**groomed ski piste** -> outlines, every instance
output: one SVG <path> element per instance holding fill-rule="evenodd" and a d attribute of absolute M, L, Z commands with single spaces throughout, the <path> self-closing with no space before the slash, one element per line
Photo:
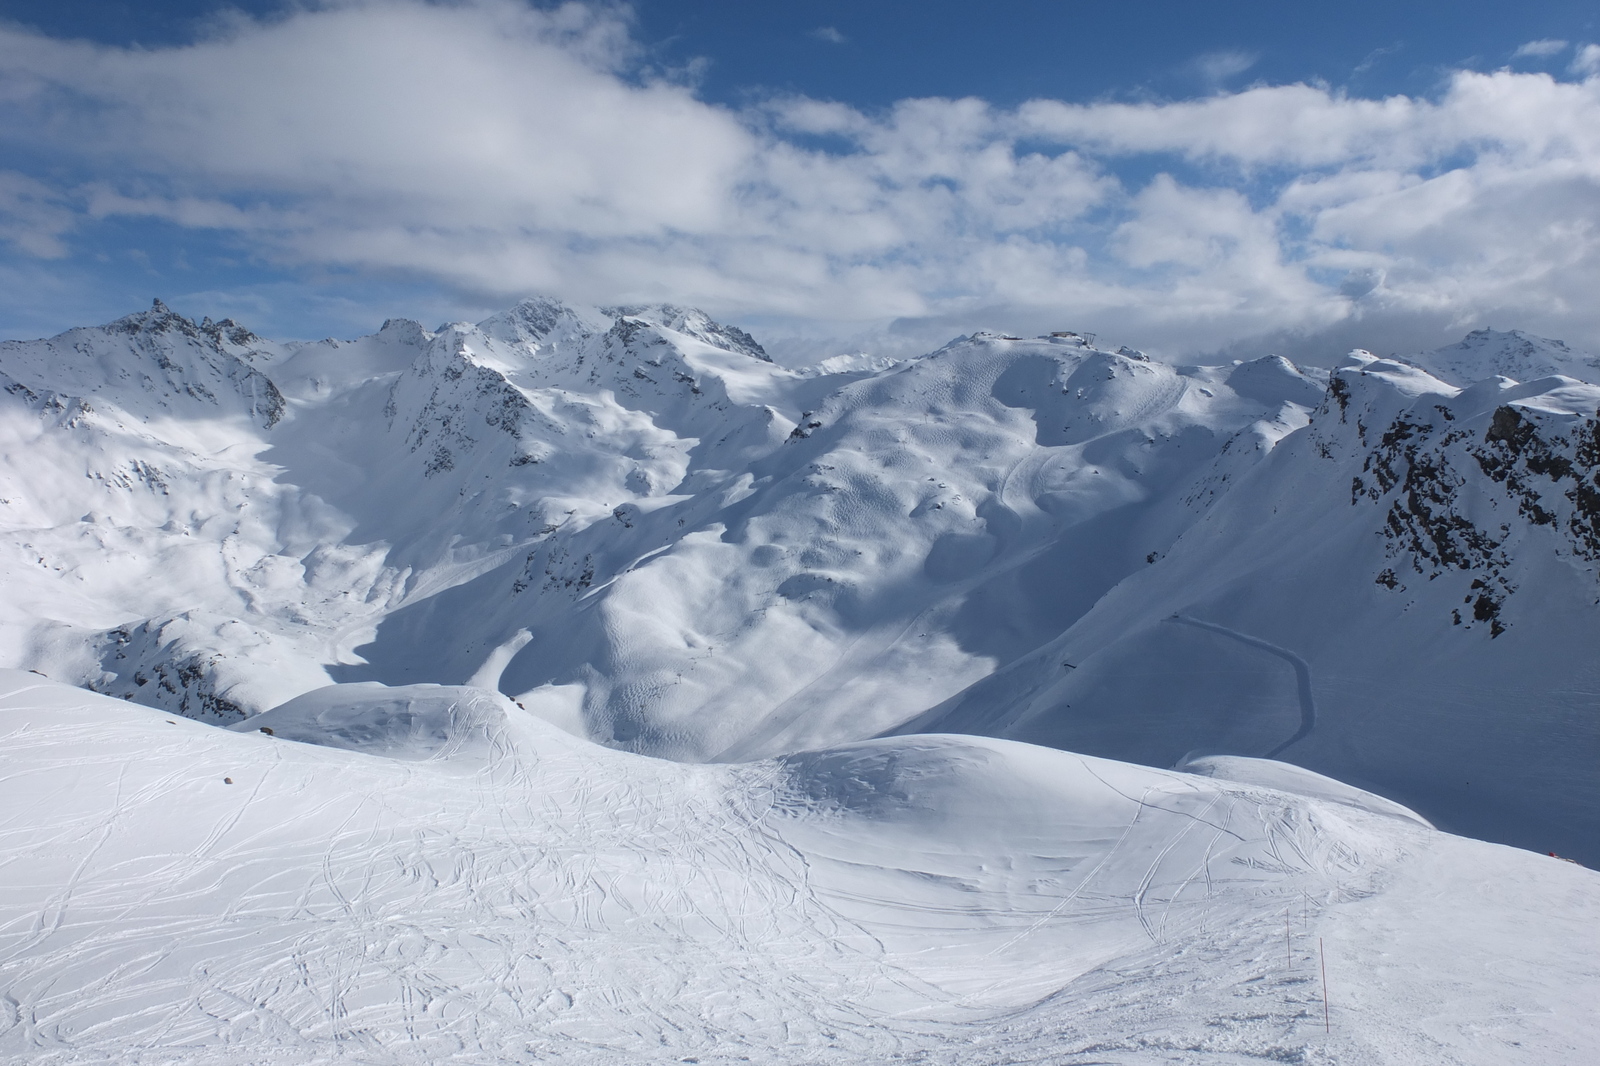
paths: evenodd
<path fill-rule="evenodd" d="M 1347 1064 L 1600 1062 L 1600 874 L 1600 848 L 1600 360 L 1552 340 L 1483 330 L 1436 352 L 1179 365 L 1069 331 L 1034 339 L 979 331 L 914 360 L 843 355 L 804 369 L 778 366 L 752 337 L 687 308 L 578 308 L 540 298 L 480 322 L 426 328 L 401 319 L 357 340 L 280 343 L 164 307 L 0 351 L 0 1060 L 52 1066 L 505 1063 Z"/>

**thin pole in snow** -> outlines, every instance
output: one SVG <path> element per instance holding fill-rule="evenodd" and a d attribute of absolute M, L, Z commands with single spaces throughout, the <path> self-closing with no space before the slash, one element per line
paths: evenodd
<path fill-rule="evenodd" d="M 1285 917 L 1285 933 L 1286 955 L 1288 968 L 1292 969 L 1292 952 L 1290 926 L 1290 920 L 1291 911 L 1286 908 Z"/>
<path fill-rule="evenodd" d="M 1319 936 L 1319 956 L 1321 960 L 1321 964 L 1324 1000 L 1325 1024 L 1325 1032 L 1331 1032 L 1329 1017 L 1325 954 L 1323 947 L 1323 940 Z"/>

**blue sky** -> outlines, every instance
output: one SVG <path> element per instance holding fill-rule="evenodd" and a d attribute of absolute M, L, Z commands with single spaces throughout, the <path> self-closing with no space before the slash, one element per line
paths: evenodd
<path fill-rule="evenodd" d="M 1145 94 L 1179 97 L 1214 91 L 1218 66 L 1207 72 L 1206 57 L 1239 57 L 1250 65 L 1221 80 L 1234 84 L 1262 79 L 1276 83 L 1319 79 L 1365 95 L 1431 92 L 1443 73 L 1463 66 L 1489 70 L 1513 61 L 1514 50 L 1528 41 L 1600 39 L 1600 10 L 1592 3 L 1564 0 L 1519 4 L 1481 0 L 1426 2 L 1358 0 L 1337 4 L 1267 2 L 1054 2 L 1038 0 L 753 3 L 748 0 L 640 0 L 632 9 L 640 41 L 662 65 L 683 67 L 701 59 L 703 97 L 733 105 L 774 89 L 875 107 L 913 96 L 978 96 L 1004 106 L 1037 96 L 1077 100 Z M 63 37 L 86 37 L 109 44 L 167 45 L 189 41 L 218 12 L 229 8 L 259 15 L 282 13 L 289 5 L 277 2 L 218 3 L 213 0 L 2 0 L 0 16 Z M 1518 66 L 1540 66 L 1539 57 L 1518 57 Z"/>
<path fill-rule="evenodd" d="M 796 3 L 674 2 L 532 8 L 512 0 L 370 0 L 304 5 L 0 0 L 0 337 L 34 336 L 124 313 L 158 295 L 191 314 L 231 315 L 275 336 L 351 335 L 399 313 L 430 322 L 482 313 L 537 289 L 583 300 L 666 299 L 697 303 L 813 355 L 842 347 L 916 347 L 973 327 L 1084 326 L 1157 351 L 1320 349 L 1430 342 L 1478 325 L 1523 326 L 1600 347 L 1600 324 L 1587 296 L 1600 276 L 1599 30 L 1593 4 Z"/>

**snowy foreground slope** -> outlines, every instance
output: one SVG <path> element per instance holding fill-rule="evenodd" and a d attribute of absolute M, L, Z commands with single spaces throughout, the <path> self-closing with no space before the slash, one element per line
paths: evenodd
<path fill-rule="evenodd" d="M 1599 379 L 1593 357 L 1520 333 L 1475 332 L 1459 345 L 1396 362 L 1359 354 L 1327 371 L 1272 358 L 1218 366 L 1174 366 L 1068 335 L 1028 340 L 981 332 L 899 365 L 839 359 L 804 373 L 773 364 L 750 336 L 679 307 L 580 309 L 536 299 L 479 323 L 429 329 L 398 319 L 358 341 L 276 345 L 233 323 L 193 322 L 163 307 L 45 341 L 0 344 L 0 662 L 210 723 L 234 723 L 332 682 L 469 684 L 502 692 L 548 722 L 611 747 L 687 761 L 745 761 L 909 731 L 988 733 L 1166 768 L 1191 752 L 1280 757 L 1385 794 L 1452 830 L 1600 863 L 1600 600 Z"/>
<path fill-rule="evenodd" d="M 737 765 L 689 765 L 615 751 L 569 736 L 485 689 L 356 685 L 313 692 L 230 732 L 13 671 L 0 672 L 1 782 L 0 1057 L 33 1063 L 863 1063 L 1578 1063 L 1594 1061 L 1600 974 L 1600 876 L 1569 863 L 1439 833 L 1394 804 L 1284 764 L 1233 758 L 1199 760 L 1188 774 L 1144 768 L 998 740 L 944 735 L 872 741 Z"/>

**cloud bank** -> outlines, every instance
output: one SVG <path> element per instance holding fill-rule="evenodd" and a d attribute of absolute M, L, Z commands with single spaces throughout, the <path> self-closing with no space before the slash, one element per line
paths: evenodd
<path fill-rule="evenodd" d="M 672 300 L 798 332 L 835 337 L 874 331 L 886 345 L 988 323 L 1011 328 L 1082 325 L 1170 351 L 1442 331 L 1480 324 L 1520 325 L 1600 348 L 1600 62 L 1600 47 L 1579 47 L 1569 81 L 1544 73 L 1456 71 L 1431 98 L 1360 99 L 1321 85 L 1260 86 L 1170 103 L 1032 101 L 1008 110 L 974 99 L 910 99 L 877 113 L 807 98 L 771 98 L 736 111 L 698 100 L 691 85 L 649 72 L 617 10 L 574 5 L 539 11 L 508 0 L 366 0 L 304 8 L 272 21 L 234 20 L 181 48 L 127 49 L 46 38 L 17 27 L 0 27 L 0 144 L 37 166 L 0 170 L 0 237 L 25 256 L 60 257 L 89 242 L 98 220 L 136 218 L 231 235 L 257 255 L 288 269 L 327 268 L 423 277 L 480 302 L 504 302 L 536 290 L 583 300 Z"/>

